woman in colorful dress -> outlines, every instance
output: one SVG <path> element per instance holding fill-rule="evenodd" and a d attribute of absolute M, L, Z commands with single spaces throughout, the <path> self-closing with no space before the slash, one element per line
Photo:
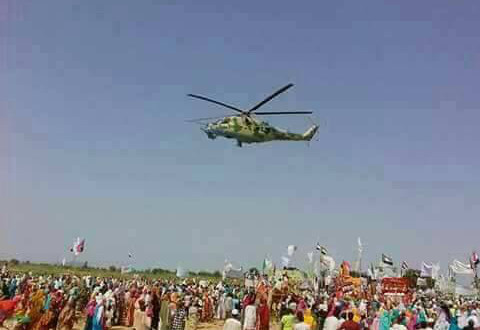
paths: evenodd
<path fill-rule="evenodd" d="M 76 317 L 75 304 L 74 300 L 69 300 L 67 304 L 63 310 L 61 311 L 59 316 L 57 325 L 56 330 L 72 330 L 75 322 L 76 322 L 77 318 Z"/>

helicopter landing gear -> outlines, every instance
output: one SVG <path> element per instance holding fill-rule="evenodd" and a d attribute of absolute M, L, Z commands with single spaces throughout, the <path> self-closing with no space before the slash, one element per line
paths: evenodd
<path fill-rule="evenodd" d="M 242 147 L 242 142 L 239 140 L 237 140 L 237 145 L 238 147 Z"/>

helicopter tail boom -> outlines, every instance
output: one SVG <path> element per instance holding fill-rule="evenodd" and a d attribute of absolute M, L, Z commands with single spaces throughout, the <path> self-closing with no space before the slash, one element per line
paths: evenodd
<path fill-rule="evenodd" d="M 318 130 L 319 126 L 318 125 L 314 125 L 311 127 L 302 135 L 304 140 L 307 141 L 312 141 L 310 140 L 314 137 Z"/>

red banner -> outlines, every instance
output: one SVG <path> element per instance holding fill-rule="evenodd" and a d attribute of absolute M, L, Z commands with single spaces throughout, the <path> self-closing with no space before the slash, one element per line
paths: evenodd
<path fill-rule="evenodd" d="M 384 294 L 388 293 L 393 294 L 397 294 L 399 293 L 408 294 L 409 282 L 408 278 L 383 278 L 381 283 L 382 287 L 382 293 Z"/>

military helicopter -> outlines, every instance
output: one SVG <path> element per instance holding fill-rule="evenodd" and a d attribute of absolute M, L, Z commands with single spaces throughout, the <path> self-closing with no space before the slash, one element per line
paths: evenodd
<path fill-rule="evenodd" d="M 279 115 L 302 114 L 312 114 L 312 111 L 276 112 L 255 112 L 262 106 L 277 96 L 293 86 L 293 84 L 288 84 L 278 90 L 250 109 L 244 110 L 203 96 L 192 94 L 188 94 L 187 96 L 210 102 L 230 109 L 239 113 L 238 115 L 227 116 L 213 122 L 202 124 L 202 129 L 206 134 L 209 139 L 214 139 L 219 136 L 230 139 L 236 139 L 238 147 L 242 147 L 242 144 L 260 143 L 274 141 L 310 141 L 314 136 L 318 129 L 318 125 L 313 125 L 304 134 L 296 133 L 291 133 L 272 126 L 266 122 L 257 119 L 253 115 Z M 199 118 L 201 119 L 190 120 L 190 122 L 201 122 L 206 120 L 210 120 L 213 118 Z"/>

